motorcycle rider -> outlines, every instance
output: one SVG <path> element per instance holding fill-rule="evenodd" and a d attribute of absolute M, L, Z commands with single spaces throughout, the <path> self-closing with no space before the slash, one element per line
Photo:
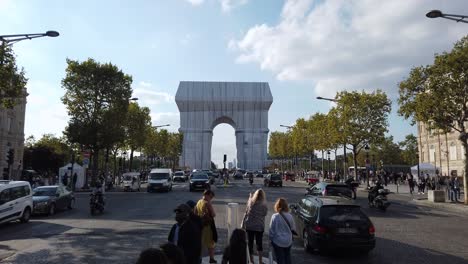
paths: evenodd
<path fill-rule="evenodd" d="M 368 196 L 369 204 L 372 204 L 373 201 L 378 194 L 378 191 L 383 188 L 382 184 L 380 180 L 379 179 L 376 183 L 376 185 L 370 188 Z"/>
<path fill-rule="evenodd" d="M 354 178 L 353 176 L 349 176 L 347 180 L 345 182 L 352 191 L 353 193 L 353 199 L 356 199 L 357 195 L 356 190 L 356 188 L 353 183 L 354 182 Z"/>
<path fill-rule="evenodd" d="M 104 207 L 105 202 L 104 200 L 105 186 L 102 180 L 97 180 L 92 190 L 92 196 L 95 196 L 96 198 L 97 203 L 103 207 Z"/>
<path fill-rule="evenodd" d="M 250 173 L 248 174 L 249 178 L 250 185 L 252 185 L 254 180 L 253 177 L 253 173 Z"/>

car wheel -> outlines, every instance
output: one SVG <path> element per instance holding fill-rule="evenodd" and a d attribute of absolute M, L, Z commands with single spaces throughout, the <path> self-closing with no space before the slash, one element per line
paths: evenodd
<path fill-rule="evenodd" d="M 29 222 L 31 214 L 31 211 L 29 207 L 28 207 L 24 209 L 22 217 L 21 216 L 20 221 L 21 223 L 25 223 Z"/>
<path fill-rule="evenodd" d="M 307 252 L 311 252 L 312 250 L 312 248 L 310 244 L 308 232 L 305 229 L 303 232 L 303 246 L 305 251 Z"/>
<path fill-rule="evenodd" d="M 76 199 L 72 199 L 72 201 L 71 199 L 67 207 L 67 208 L 71 210 L 72 209 L 74 208 L 75 200 Z"/>
<path fill-rule="evenodd" d="M 283 185 L 281 184 L 278 186 L 283 187 Z"/>
<path fill-rule="evenodd" d="M 54 203 L 53 203 L 49 206 L 48 215 L 50 216 L 54 215 L 56 211 L 56 207 Z"/>

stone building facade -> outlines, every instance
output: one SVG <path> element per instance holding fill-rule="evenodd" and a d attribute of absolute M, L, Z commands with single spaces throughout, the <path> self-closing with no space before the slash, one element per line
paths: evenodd
<path fill-rule="evenodd" d="M 458 139 L 460 132 L 453 130 L 447 133 L 440 133 L 436 130 L 428 129 L 428 125 L 422 122 L 417 122 L 418 130 L 418 139 L 419 161 L 421 163 L 429 163 L 434 165 L 440 169 L 441 175 L 448 176 L 448 175 L 457 176 L 463 176 L 465 172 L 464 167 L 464 156 L 465 151 L 461 143 Z"/>
<path fill-rule="evenodd" d="M 25 115 L 26 105 L 26 98 L 24 98 L 15 106 L 11 109 L 6 109 L 0 106 L 0 179 L 3 179 L 3 172 L 8 170 L 7 155 L 8 151 L 12 148 L 14 155 L 13 163 L 10 167 L 9 176 L 10 174 L 10 179 L 20 179 L 22 170 L 24 147 L 24 141 L 25 137 L 24 132 Z"/>

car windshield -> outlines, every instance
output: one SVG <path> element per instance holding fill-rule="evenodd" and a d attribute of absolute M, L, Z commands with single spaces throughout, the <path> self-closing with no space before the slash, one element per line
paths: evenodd
<path fill-rule="evenodd" d="M 329 196 L 343 196 L 347 197 L 352 198 L 352 190 L 347 186 L 328 185 L 326 188 L 328 197 Z"/>
<path fill-rule="evenodd" d="M 132 176 L 130 175 L 125 175 L 124 178 L 125 181 L 131 181 L 132 180 Z"/>
<path fill-rule="evenodd" d="M 190 178 L 194 179 L 201 180 L 201 179 L 208 180 L 208 176 L 205 174 L 195 174 Z"/>
<path fill-rule="evenodd" d="M 49 188 L 40 188 L 34 189 L 33 194 L 33 196 L 55 196 L 57 189 L 56 187 L 53 187 Z"/>
<path fill-rule="evenodd" d="M 169 177 L 169 173 L 150 173 L 150 179 L 153 180 L 160 180 L 167 179 Z"/>
<path fill-rule="evenodd" d="M 324 224 L 334 224 L 344 222 L 367 222 L 368 218 L 361 210 L 358 206 L 345 206 L 342 205 L 338 206 L 323 206 L 320 211 L 320 222 Z"/>
<path fill-rule="evenodd" d="M 271 174 L 271 180 L 281 180 L 281 176 L 277 174 L 273 174 L 272 176 Z"/>
<path fill-rule="evenodd" d="M 184 176 L 184 173 L 182 172 L 177 172 L 176 171 L 175 176 Z"/>

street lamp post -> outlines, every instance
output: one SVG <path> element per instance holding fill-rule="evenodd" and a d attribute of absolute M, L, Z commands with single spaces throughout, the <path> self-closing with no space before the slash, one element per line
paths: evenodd
<path fill-rule="evenodd" d="M 284 127 L 288 129 L 288 133 L 292 128 L 293 130 L 293 126 L 284 125 L 280 125 L 280 127 Z M 295 159 L 294 157 L 295 161 L 296 165 L 295 164 L 297 170 L 297 154 L 295 150 L 294 149 L 294 153 Z"/>
<path fill-rule="evenodd" d="M 331 171 L 330 164 L 330 150 L 328 150 L 327 153 L 328 166 L 328 170 L 327 175 L 329 179 L 330 177 L 330 169 Z"/>
<path fill-rule="evenodd" d="M 366 155 L 366 170 L 367 184 L 368 188 L 370 186 L 369 179 L 369 167 L 368 169 L 369 165 L 369 149 L 370 149 L 368 144 L 366 144 L 364 148 Z"/>
<path fill-rule="evenodd" d="M 344 155 L 343 162 L 343 176 L 346 177 L 347 173 L 347 163 L 346 146 L 346 141 L 343 145 L 343 157 Z M 316 99 L 320 100 L 324 100 L 333 102 L 337 103 L 339 101 L 336 99 L 320 97 L 316 97 Z M 355 175 L 356 177 L 358 176 L 356 175 Z M 344 126 L 343 127 L 344 129 Z M 356 170 L 355 171 L 356 173 Z"/>
<path fill-rule="evenodd" d="M 426 17 L 431 18 L 443 18 L 451 20 L 458 22 L 468 23 L 468 21 L 463 19 L 468 18 L 468 16 L 464 15 L 450 14 L 445 14 L 443 13 L 439 10 L 430 10 L 426 15 Z"/>

